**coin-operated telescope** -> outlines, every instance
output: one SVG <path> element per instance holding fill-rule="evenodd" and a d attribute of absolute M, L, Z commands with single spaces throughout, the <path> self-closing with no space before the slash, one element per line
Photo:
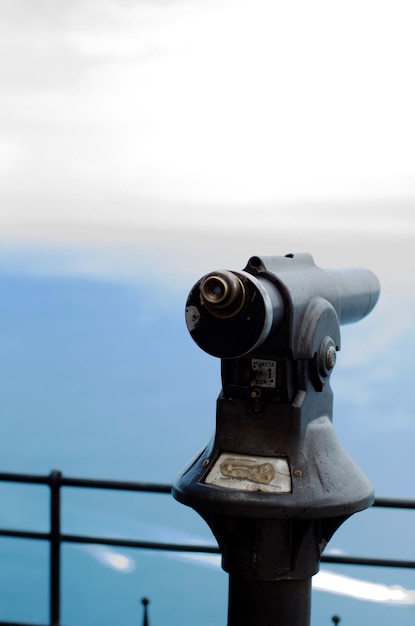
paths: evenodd
<path fill-rule="evenodd" d="M 186 310 L 187 325 L 192 338 L 205 351 L 222 359 L 222 389 L 217 402 L 216 432 L 212 441 L 175 481 L 172 494 L 179 501 L 195 509 L 209 525 L 221 548 L 223 569 L 229 573 L 229 603 L 228 626 L 309 626 L 310 617 L 311 578 L 318 570 L 323 549 L 341 523 L 354 513 L 370 506 L 375 498 L 372 486 L 343 449 L 332 427 L 332 392 L 329 382 L 340 345 L 340 325 L 360 320 L 372 310 L 379 296 L 379 282 L 374 274 L 364 269 L 324 270 L 317 267 L 309 254 L 290 254 L 284 257 L 252 257 L 243 271 L 215 271 L 199 280 L 189 294 Z"/>

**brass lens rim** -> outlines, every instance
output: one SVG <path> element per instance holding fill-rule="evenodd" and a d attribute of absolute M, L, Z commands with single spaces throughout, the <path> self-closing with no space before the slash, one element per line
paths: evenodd
<path fill-rule="evenodd" d="M 245 289 L 244 285 L 238 276 L 233 272 L 226 270 L 211 273 L 203 278 L 200 284 L 200 293 L 201 301 L 210 314 L 221 319 L 231 318 L 237 315 L 241 310 L 245 302 Z"/>

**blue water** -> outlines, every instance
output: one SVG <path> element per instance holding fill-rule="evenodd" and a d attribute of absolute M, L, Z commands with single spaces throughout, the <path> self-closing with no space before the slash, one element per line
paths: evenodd
<path fill-rule="evenodd" d="M 189 286 L 177 286 L 153 277 L 134 281 L 72 276 L 32 275 L 22 268 L 0 274 L 0 443 L 2 471 L 46 473 L 57 467 L 67 475 L 169 482 L 210 437 L 214 427 L 215 400 L 220 386 L 219 361 L 201 352 L 190 340 L 183 321 L 183 308 Z M 414 353 L 415 333 L 414 303 L 404 294 L 399 294 L 401 315 L 396 308 L 396 295 L 386 293 L 377 309 L 366 321 L 343 329 L 343 345 L 333 377 L 336 429 L 346 449 L 375 484 L 378 495 L 413 497 L 415 421 L 412 416 L 412 369 L 401 356 Z M 62 623 L 68 626 L 129 626 L 140 623 L 142 596 L 150 597 L 151 626 L 166 624 L 210 626 L 226 623 L 227 577 L 214 562 L 171 554 L 95 547 L 64 546 Z M 166 496 L 63 490 L 63 531 L 177 541 L 211 541 L 210 531 L 195 513 Z M 0 619 L 47 622 L 47 548 L 40 542 L 0 539 Z M 411 513 L 371 510 L 351 518 L 333 538 L 332 547 L 345 553 L 414 559 Z M 414 624 L 415 608 L 369 603 L 318 591 L 313 596 L 313 625 L 329 624 L 331 615 L 340 613 L 344 623 Z M 48 491 L 42 487 L 0 485 L 0 526 L 48 530 Z M 409 571 L 325 567 L 358 578 L 415 588 L 414 576 Z"/>

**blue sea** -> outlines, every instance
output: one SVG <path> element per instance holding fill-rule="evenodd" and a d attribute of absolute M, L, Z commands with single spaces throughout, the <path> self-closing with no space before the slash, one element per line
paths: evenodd
<path fill-rule="evenodd" d="M 184 324 L 184 306 L 190 285 L 150 270 L 126 277 L 60 271 L 51 264 L 48 270 L 36 271 L 29 255 L 17 262 L 18 254 L 0 267 L 0 471 L 46 474 L 56 468 L 69 476 L 171 483 L 178 472 L 209 440 L 214 430 L 216 398 L 220 388 L 220 363 L 194 346 Z M 386 289 L 375 311 L 365 321 L 342 329 L 342 348 L 331 380 L 335 395 L 334 425 L 344 446 L 373 483 L 378 496 L 415 498 L 414 477 L 413 357 L 415 344 L 415 300 L 404 291 Z M 216 557 L 91 546 L 64 545 L 62 567 L 62 623 L 66 626 L 131 626 L 142 623 L 141 597 L 149 597 L 150 625 L 215 626 L 226 624 L 227 578 Z M 118 493 L 64 488 L 63 493 L 63 532 L 182 542 L 214 543 L 209 530 L 197 514 L 165 495 Z M 41 542 L 0 538 L 0 620 L 48 623 L 48 547 Z M 343 525 L 329 545 L 333 552 L 355 555 L 415 559 L 412 512 L 377 509 L 358 514 Z M 331 615 L 341 615 L 342 624 L 414 625 L 415 605 L 403 606 L 357 599 L 324 591 L 313 592 L 312 626 L 331 625 Z M 0 486 L 0 527 L 48 531 L 48 492 L 47 487 L 4 484 Z M 413 571 L 349 566 L 326 566 L 322 569 L 365 581 L 415 589 Z"/>

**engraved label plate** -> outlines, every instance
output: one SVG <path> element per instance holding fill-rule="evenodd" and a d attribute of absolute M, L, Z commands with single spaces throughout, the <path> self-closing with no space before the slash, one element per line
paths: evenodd
<path fill-rule="evenodd" d="M 274 388 L 276 387 L 276 374 L 277 364 L 275 360 L 259 359 L 254 358 L 251 362 L 252 367 L 253 375 L 251 382 L 251 386 Z"/>
<path fill-rule="evenodd" d="M 248 491 L 257 491 L 273 493 L 291 493 L 291 477 L 287 458 L 281 457 L 266 457 L 252 456 L 225 452 L 221 454 L 204 480 L 205 483 L 229 489 Z"/>

